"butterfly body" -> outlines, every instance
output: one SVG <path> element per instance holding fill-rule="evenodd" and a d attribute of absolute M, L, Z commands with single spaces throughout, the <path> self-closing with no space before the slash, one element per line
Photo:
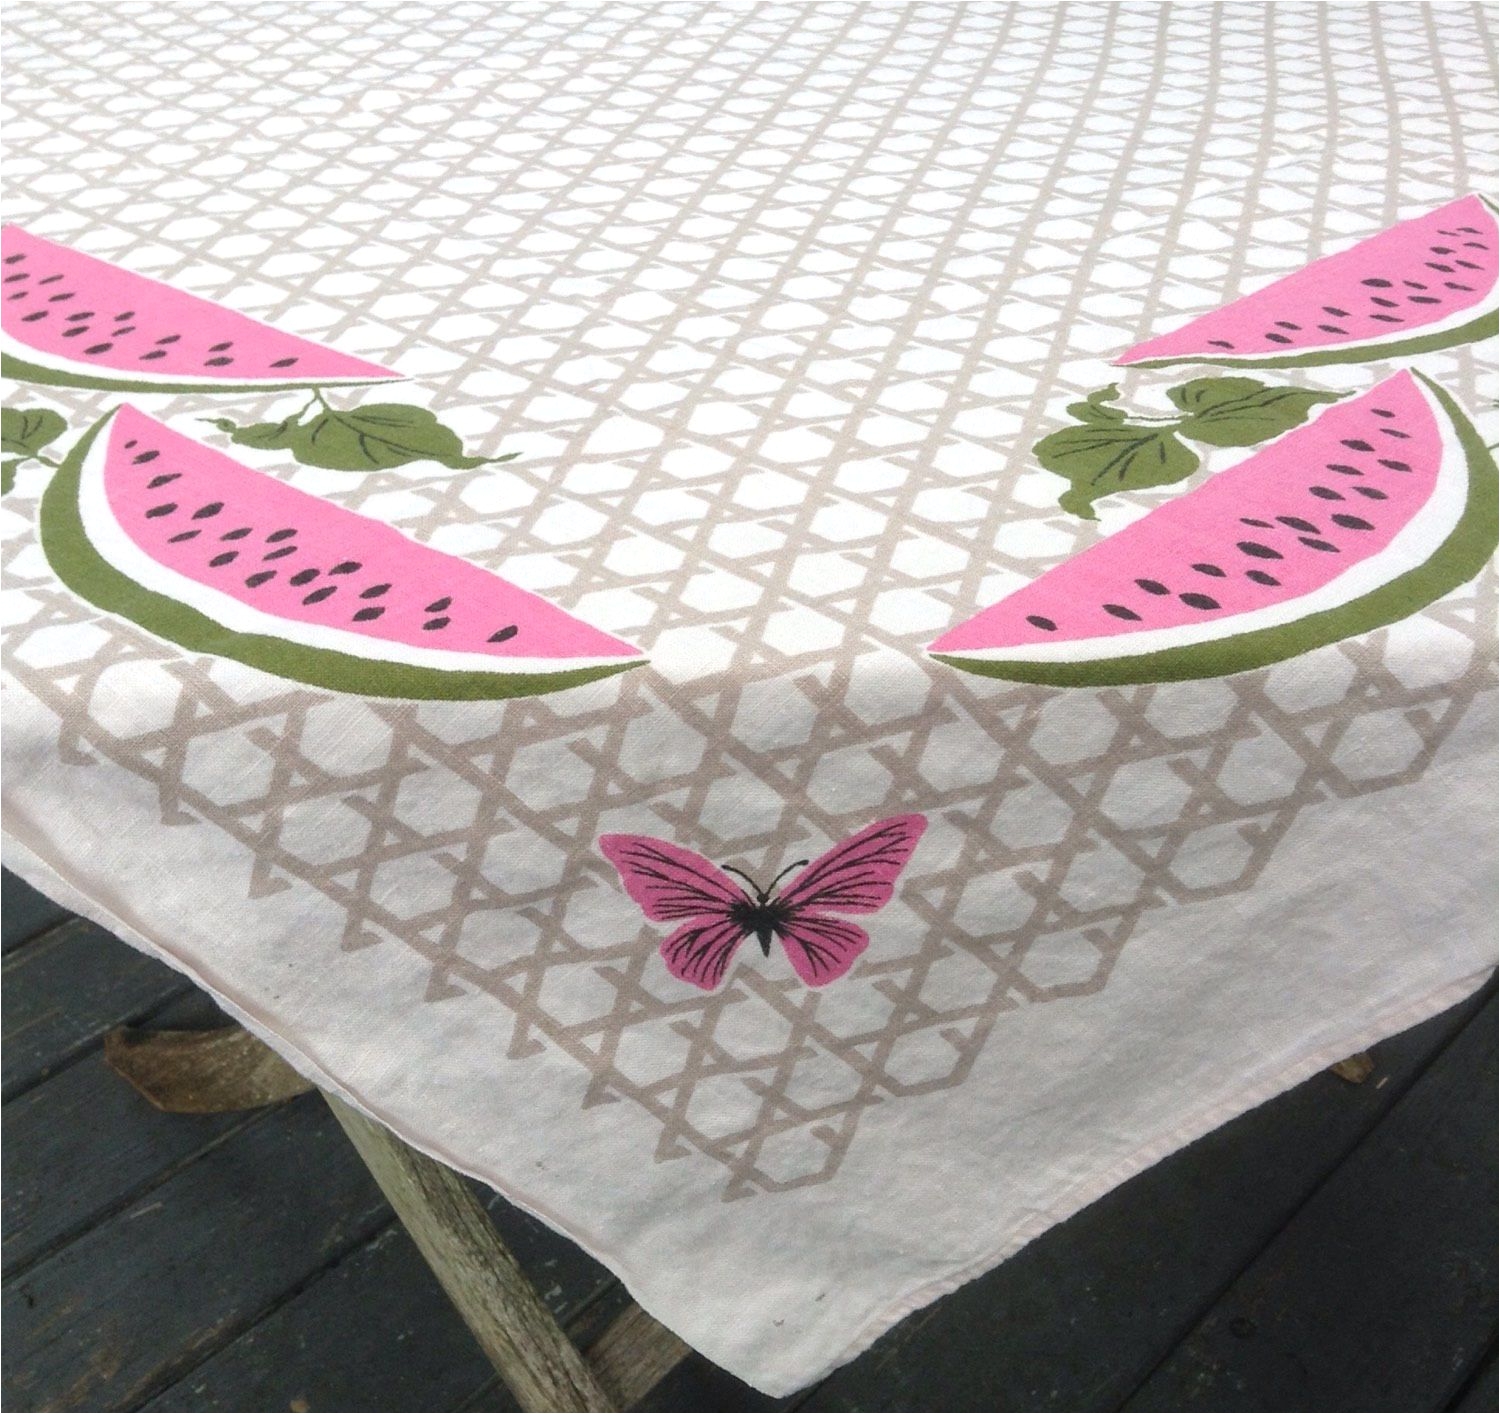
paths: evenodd
<path fill-rule="evenodd" d="M 770 958 L 772 940 L 779 941 L 799 978 L 816 988 L 843 976 L 870 943 L 866 932 L 837 915 L 875 912 L 892 898 L 895 882 L 926 826 L 925 816 L 907 815 L 878 821 L 812 861 L 800 860 L 786 868 L 764 889 L 735 866 L 718 867 L 702 856 L 667 841 L 636 835 L 605 835 L 598 841 L 602 853 L 615 866 L 629 894 L 652 921 L 685 921 L 661 943 L 661 954 L 672 975 L 708 991 L 720 985 L 744 939 L 755 936 L 764 957 Z M 795 869 L 802 869 L 785 889 L 775 892 L 780 880 Z M 746 882 L 748 890 L 727 877 L 732 872 Z"/>

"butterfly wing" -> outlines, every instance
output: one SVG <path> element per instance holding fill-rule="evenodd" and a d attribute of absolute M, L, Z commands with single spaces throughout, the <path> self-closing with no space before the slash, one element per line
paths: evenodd
<path fill-rule="evenodd" d="M 827 851 L 798 874 L 781 894 L 781 900 L 799 913 L 805 910 L 852 914 L 875 912 L 893 897 L 895 881 L 910 858 L 926 826 L 926 818 L 918 813 L 882 819 Z"/>
<path fill-rule="evenodd" d="M 730 909 L 744 902 L 746 895 L 728 876 L 699 854 L 655 838 L 631 835 L 604 835 L 598 842 L 601 851 L 617 870 L 626 889 L 648 918 L 657 921 L 690 920 L 662 941 L 660 952 L 672 976 L 708 991 L 720 985 L 736 950 L 747 934 L 742 926 L 732 921 Z"/>
<path fill-rule="evenodd" d="M 663 921 L 710 916 L 723 917 L 729 908 L 745 899 L 744 893 L 725 873 L 699 854 L 658 839 L 634 835 L 612 834 L 599 837 L 599 849 L 617 870 L 627 891 L 649 919 Z"/>
<path fill-rule="evenodd" d="M 722 981 L 737 949 L 748 935 L 742 926 L 726 917 L 697 919 L 677 929 L 662 942 L 660 951 L 668 969 L 674 977 L 708 991 L 716 989 Z"/>
<path fill-rule="evenodd" d="M 810 987 L 821 987 L 845 975 L 859 956 L 869 945 L 869 936 L 856 925 L 829 915 L 799 910 L 783 928 L 780 937 L 788 958 L 800 978 Z"/>

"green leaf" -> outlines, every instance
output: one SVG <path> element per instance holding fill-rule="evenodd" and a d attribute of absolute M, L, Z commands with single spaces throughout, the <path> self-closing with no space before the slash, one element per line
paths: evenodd
<path fill-rule="evenodd" d="M 372 404 L 345 411 L 324 405 L 304 422 L 302 413 L 275 423 L 260 423 L 238 428 L 230 419 L 212 419 L 213 425 L 230 434 L 234 443 L 270 450 L 286 450 L 302 464 L 337 470 L 368 471 L 388 469 L 427 459 L 457 471 L 514 459 L 516 452 L 493 458 L 465 455 L 461 440 L 428 409 L 397 403 Z"/>
<path fill-rule="evenodd" d="M 32 457 L 66 430 L 66 422 L 61 415 L 50 409 L 20 409 L 8 407 L 0 410 L 0 448 L 5 454 L 24 460 Z"/>
<path fill-rule="evenodd" d="M 20 463 L 21 457 L 0 462 L 0 495 L 8 494 L 14 489 L 16 474 L 16 468 Z"/>
<path fill-rule="evenodd" d="M 1268 386 L 1249 378 L 1204 378 L 1170 389 L 1167 396 L 1188 414 L 1177 426 L 1178 433 L 1184 437 L 1216 447 L 1247 447 L 1267 441 L 1304 423 L 1314 407 L 1337 401 L 1337 395 L 1300 388 Z"/>
<path fill-rule="evenodd" d="M 1112 424 L 1124 422 L 1128 414 L 1122 409 L 1111 405 L 1119 398 L 1118 385 L 1112 384 L 1087 395 L 1086 401 L 1069 404 L 1067 408 L 1068 414 L 1081 422 L 1092 424 Z"/>
<path fill-rule="evenodd" d="M 1199 458 L 1166 427 L 1139 427 L 1122 423 L 1115 425 L 1088 425 L 1065 428 L 1040 440 L 1034 449 L 1044 468 L 1068 479 L 1073 487 L 1059 498 L 1059 505 L 1070 513 L 1091 520 L 1098 519 L 1092 508 L 1097 499 L 1114 492 L 1171 484 L 1189 478 L 1199 467 Z"/>

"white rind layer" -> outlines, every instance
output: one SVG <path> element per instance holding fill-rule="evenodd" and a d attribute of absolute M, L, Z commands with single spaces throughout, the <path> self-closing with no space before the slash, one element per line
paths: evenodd
<path fill-rule="evenodd" d="M 1442 445 L 1440 468 L 1431 496 L 1383 550 L 1354 565 L 1313 591 L 1255 611 L 1167 629 L 1147 629 L 1077 640 L 987 648 L 937 649 L 942 656 L 969 660 L 1015 663 L 1071 663 L 1130 657 L 1216 641 L 1296 621 L 1311 614 L 1340 607 L 1425 564 L 1458 526 L 1469 497 L 1469 461 L 1450 420 L 1425 387 L 1420 392 L 1437 419 Z"/>
<path fill-rule="evenodd" d="M 370 661 L 441 670 L 498 674 L 542 674 L 594 667 L 617 667 L 640 660 L 641 655 L 550 657 L 523 657 L 426 648 L 269 614 L 159 563 L 133 541 L 111 512 L 103 482 L 111 429 L 105 428 L 95 439 L 80 470 L 79 511 L 85 534 L 96 552 L 111 566 L 142 587 L 191 608 L 236 634 L 267 636 Z"/>
<path fill-rule="evenodd" d="M 285 389 L 300 386 L 365 386 L 406 381 L 406 375 L 395 372 L 344 377 L 332 376 L 304 376 L 291 369 L 256 379 L 229 378 L 186 374 L 156 374 L 146 370 L 132 372 L 99 364 L 62 358 L 30 347 L 7 331 L 0 329 L 0 354 L 69 378 L 115 381 L 122 385 L 136 385 L 147 392 L 153 384 L 168 387 L 191 387 L 223 392 Z"/>

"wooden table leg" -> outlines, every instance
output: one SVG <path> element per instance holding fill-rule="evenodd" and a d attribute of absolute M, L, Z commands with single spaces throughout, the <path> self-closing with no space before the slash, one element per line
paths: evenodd
<path fill-rule="evenodd" d="M 324 1091 L 325 1099 L 467 1325 L 521 1406 L 527 1411 L 608 1411 L 617 1408 L 593 1370 L 555 1320 L 496 1231 L 473 1191 L 454 1171 L 401 1142 L 391 1132 Z"/>

